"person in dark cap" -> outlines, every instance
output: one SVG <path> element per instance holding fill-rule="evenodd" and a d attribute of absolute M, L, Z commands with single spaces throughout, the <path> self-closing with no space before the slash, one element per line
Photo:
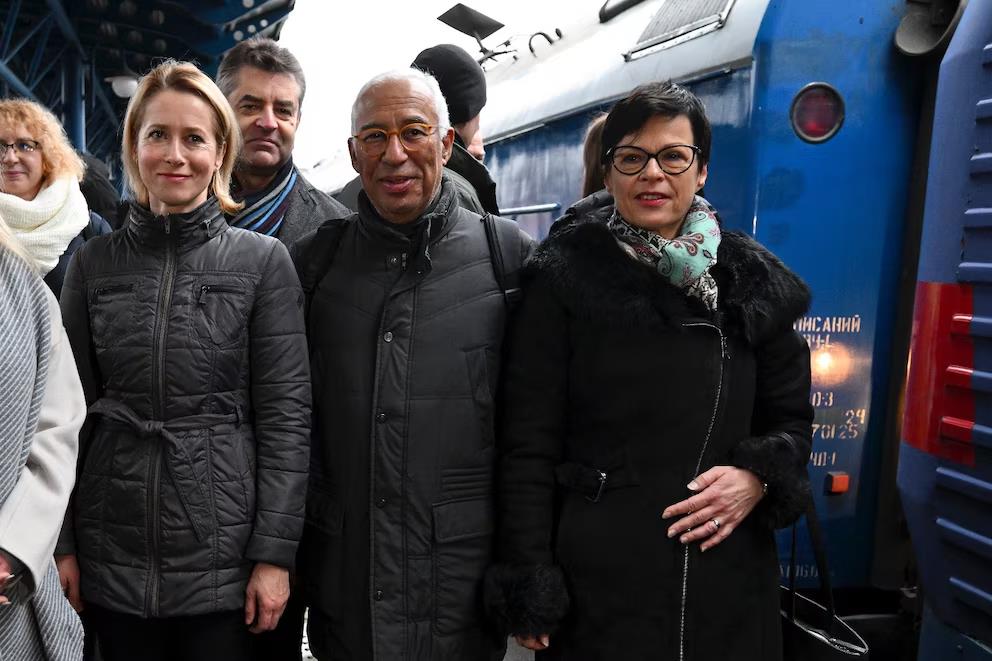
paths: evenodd
<path fill-rule="evenodd" d="M 455 183 L 459 205 L 473 212 L 499 214 L 495 183 L 485 165 L 468 151 L 468 147 L 479 136 L 480 114 L 487 101 L 487 88 L 484 70 L 463 48 L 449 44 L 441 44 L 423 50 L 410 66 L 432 75 L 437 81 L 447 103 L 450 120 L 455 136 L 450 158 L 445 162 L 445 169 Z M 336 196 L 338 200 L 355 211 L 362 182 L 357 178 L 348 183 Z"/>

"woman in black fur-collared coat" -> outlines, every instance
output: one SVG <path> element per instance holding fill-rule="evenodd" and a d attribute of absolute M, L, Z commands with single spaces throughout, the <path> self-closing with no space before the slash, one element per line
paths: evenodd
<path fill-rule="evenodd" d="M 526 270 L 526 296 L 516 318 L 505 375 L 505 408 L 500 447 L 500 563 L 489 571 L 486 588 L 487 608 L 503 628 L 544 659 L 592 660 L 775 661 L 782 659 L 775 530 L 801 515 L 810 493 L 806 471 L 812 419 L 808 347 L 791 325 L 808 307 L 809 293 L 802 281 L 748 235 L 721 230 L 714 210 L 696 193 L 706 180 L 711 131 L 698 98 L 675 84 L 656 84 L 640 88 L 616 105 L 605 122 L 603 148 L 608 192 L 586 198 L 561 218 Z"/>

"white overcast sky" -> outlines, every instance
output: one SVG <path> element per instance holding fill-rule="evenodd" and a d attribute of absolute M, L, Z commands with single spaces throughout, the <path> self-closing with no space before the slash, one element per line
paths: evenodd
<path fill-rule="evenodd" d="M 408 66 L 422 49 L 440 43 L 452 43 L 463 47 L 474 56 L 479 49 L 473 40 L 435 19 L 458 0 L 421 0 L 416 3 L 402 3 L 395 0 L 298 0 L 281 31 L 280 43 L 291 50 L 301 62 L 307 79 L 307 91 L 294 152 L 294 162 L 308 171 L 313 184 L 326 189 L 337 188 L 353 176 L 347 157 L 346 142 L 349 133 L 351 104 L 363 83 L 374 75 L 389 69 Z M 595 15 L 605 0 L 467 0 L 465 4 L 506 25 L 483 42 L 491 49 L 512 35 L 529 35 L 539 30 L 552 33 L 556 27 L 566 30 L 578 13 Z M 525 37 L 515 44 L 526 51 Z M 315 171 L 310 169 L 320 162 L 322 166 Z"/>

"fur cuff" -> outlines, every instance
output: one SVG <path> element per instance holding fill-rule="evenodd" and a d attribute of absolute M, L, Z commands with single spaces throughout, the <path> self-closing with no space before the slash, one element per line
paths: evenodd
<path fill-rule="evenodd" d="M 501 563 L 491 567 L 486 573 L 484 596 L 487 615 L 505 635 L 536 636 L 553 633 L 569 609 L 569 599 L 563 572 L 559 567 L 551 565 L 513 565 Z"/>
<path fill-rule="evenodd" d="M 763 524 L 772 529 L 781 528 L 791 524 L 803 514 L 811 497 L 810 483 L 805 464 L 808 457 L 802 456 L 794 439 L 786 433 L 775 433 L 767 435 L 751 437 L 744 440 L 733 450 L 732 463 L 736 466 L 750 471 L 768 485 L 768 492 L 753 512 Z"/>

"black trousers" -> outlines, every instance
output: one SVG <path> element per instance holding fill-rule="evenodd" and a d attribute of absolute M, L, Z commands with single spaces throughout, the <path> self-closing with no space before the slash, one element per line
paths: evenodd
<path fill-rule="evenodd" d="M 89 618 L 95 632 L 103 661 L 255 661 L 252 636 L 244 622 L 244 614 L 242 610 L 181 617 L 161 618 L 144 618 L 88 605 Z"/>

